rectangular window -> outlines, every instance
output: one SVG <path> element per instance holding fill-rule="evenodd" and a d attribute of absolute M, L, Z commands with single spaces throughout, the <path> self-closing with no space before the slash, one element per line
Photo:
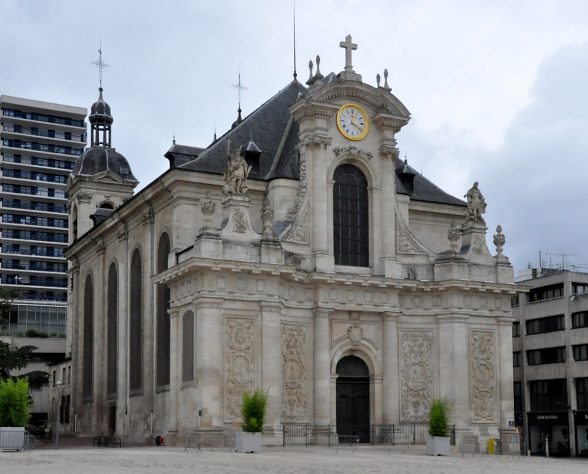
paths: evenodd
<path fill-rule="evenodd" d="M 565 346 L 559 347 L 554 347 L 527 351 L 527 362 L 529 366 L 541 365 L 557 363 L 561 363 L 565 362 Z"/>
<path fill-rule="evenodd" d="M 511 298 L 511 307 L 515 307 L 519 306 L 519 293 Z"/>
<path fill-rule="evenodd" d="M 54 369 L 52 372 L 52 387 L 55 388 L 56 386 L 56 372 Z"/>
<path fill-rule="evenodd" d="M 565 323 L 564 322 L 564 315 L 558 315 L 556 316 L 552 316 L 534 319 L 526 321 L 526 327 L 527 335 L 541 334 L 546 333 L 554 332 L 564 330 Z"/>
<path fill-rule="evenodd" d="M 513 367 L 520 367 L 520 362 L 521 352 L 519 351 L 515 351 L 517 352 L 513 352 Z"/>
<path fill-rule="evenodd" d="M 522 390 L 522 386 L 521 382 L 514 382 L 513 386 L 514 402 L 514 411 L 517 412 L 523 412 L 523 403 Z"/>
<path fill-rule="evenodd" d="M 512 328 L 512 337 L 519 337 L 520 335 L 520 322 L 516 321 L 518 322 L 514 322 Z"/>
<path fill-rule="evenodd" d="M 563 297 L 563 283 L 560 284 L 543 287 L 531 289 L 528 294 L 528 302 L 535 302 L 544 300 L 548 300 Z"/>
<path fill-rule="evenodd" d="M 576 387 L 577 409 L 580 410 L 588 410 L 588 377 L 582 378 L 576 378 Z"/>
<path fill-rule="evenodd" d="M 542 380 L 529 382 L 529 387 L 531 411 L 567 411 L 567 396 L 566 383 L 565 379 L 554 379 L 552 380 Z"/>
<path fill-rule="evenodd" d="M 588 294 L 588 283 L 582 283 L 572 282 L 572 293 L 573 295 L 577 295 Z"/>
<path fill-rule="evenodd" d="M 571 317 L 572 319 L 572 327 L 573 329 L 578 328 L 588 327 L 588 311 L 584 311 L 580 312 L 572 313 Z"/>
<path fill-rule="evenodd" d="M 579 345 L 576 345 L 572 346 L 574 360 L 577 361 L 583 361 L 588 360 L 588 344 L 583 344 Z"/>

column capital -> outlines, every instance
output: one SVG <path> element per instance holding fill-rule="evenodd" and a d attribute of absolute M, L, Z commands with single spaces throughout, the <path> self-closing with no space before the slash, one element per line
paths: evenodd
<path fill-rule="evenodd" d="M 211 298 L 198 298 L 194 300 L 194 303 L 196 310 L 203 309 L 220 309 L 223 303 L 223 299 Z"/>
<path fill-rule="evenodd" d="M 280 302 L 268 301 L 261 301 L 260 304 L 262 311 L 262 313 L 268 313 L 270 312 L 281 313 L 283 306 Z"/>
<path fill-rule="evenodd" d="M 464 323 L 471 317 L 467 314 L 445 313 L 437 314 L 436 317 L 439 323 Z"/>
<path fill-rule="evenodd" d="M 394 322 L 402 315 L 402 311 L 400 310 L 394 310 L 392 311 L 386 311 L 382 312 L 382 318 L 386 321 Z"/>
<path fill-rule="evenodd" d="M 504 315 L 502 316 L 498 316 L 496 319 L 499 326 L 512 326 L 513 322 L 517 321 L 517 320 L 514 316 L 510 315 L 508 316 Z"/>
<path fill-rule="evenodd" d="M 333 308 L 316 307 L 312 309 L 315 319 L 318 318 L 329 318 L 332 313 L 335 312 Z"/>

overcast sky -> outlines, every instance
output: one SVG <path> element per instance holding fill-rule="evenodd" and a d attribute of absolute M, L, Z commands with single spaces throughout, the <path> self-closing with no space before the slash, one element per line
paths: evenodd
<path fill-rule="evenodd" d="M 353 55 L 354 69 L 363 76 L 363 81 L 375 85 L 375 75 L 388 68 L 390 87 L 412 114 L 411 122 L 398 134 L 399 149 L 412 166 L 451 194 L 461 198 L 474 181 L 478 181 L 488 205 L 489 242 L 497 224 L 502 224 L 507 241 L 505 252 L 518 270 L 537 263 L 540 249 L 551 263 L 572 263 L 588 266 L 588 214 L 585 195 L 588 172 L 588 2 L 581 0 L 454 1 L 446 0 L 296 0 L 298 78 L 304 83 L 308 76 L 308 60 L 320 53 L 322 74 L 343 70 L 345 53 L 338 45 L 348 32 L 359 46 Z M 3 58 L 0 62 L 0 94 L 88 107 L 97 99 L 98 73 L 94 64 L 100 38 L 106 64 L 103 87 L 114 116 L 113 145 L 128 158 L 142 188 L 168 167 L 163 155 L 171 144 L 174 131 L 178 143 L 196 146 L 208 146 L 216 129 L 220 136 L 236 118 L 237 100 L 235 85 L 239 69 L 244 87 L 242 107 L 245 116 L 292 80 L 292 0 L 139 1 L 1 0 L 0 31 Z"/>

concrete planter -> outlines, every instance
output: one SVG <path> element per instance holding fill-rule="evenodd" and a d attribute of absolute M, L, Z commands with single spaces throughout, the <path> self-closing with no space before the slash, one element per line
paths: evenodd
<path fill-rule="evenodd" d="M 429 455 L 436 456 L 440 455 L 447 456 L 450 451 L 450 437 L 442 437 L 432 436 L 428 435 L 426 439 L 426 454 Z"/>
<path fill-rule="evenodd" d="M 25 436 L 26 432 L 24 427 L 0 427 L 0 450 L 13 450 L 20 451 L 24 449 L 25 445 Z"/>
<path fill-rule="evenodd" d="M 261 449 L 262 435 L 258 432 L 247 432 L 239 431 L 235 433 L 235 451 L 243 453 L 260 453 Z"/>

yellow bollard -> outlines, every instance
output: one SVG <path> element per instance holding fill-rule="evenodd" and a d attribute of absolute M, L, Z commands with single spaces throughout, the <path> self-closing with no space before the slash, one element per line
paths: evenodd
<path fill-rule="evenodd" d="M 495 448 L 496 442 L 494 438 L 489 438 L 488 443 L 488 454 L 495 454 Z"/>

